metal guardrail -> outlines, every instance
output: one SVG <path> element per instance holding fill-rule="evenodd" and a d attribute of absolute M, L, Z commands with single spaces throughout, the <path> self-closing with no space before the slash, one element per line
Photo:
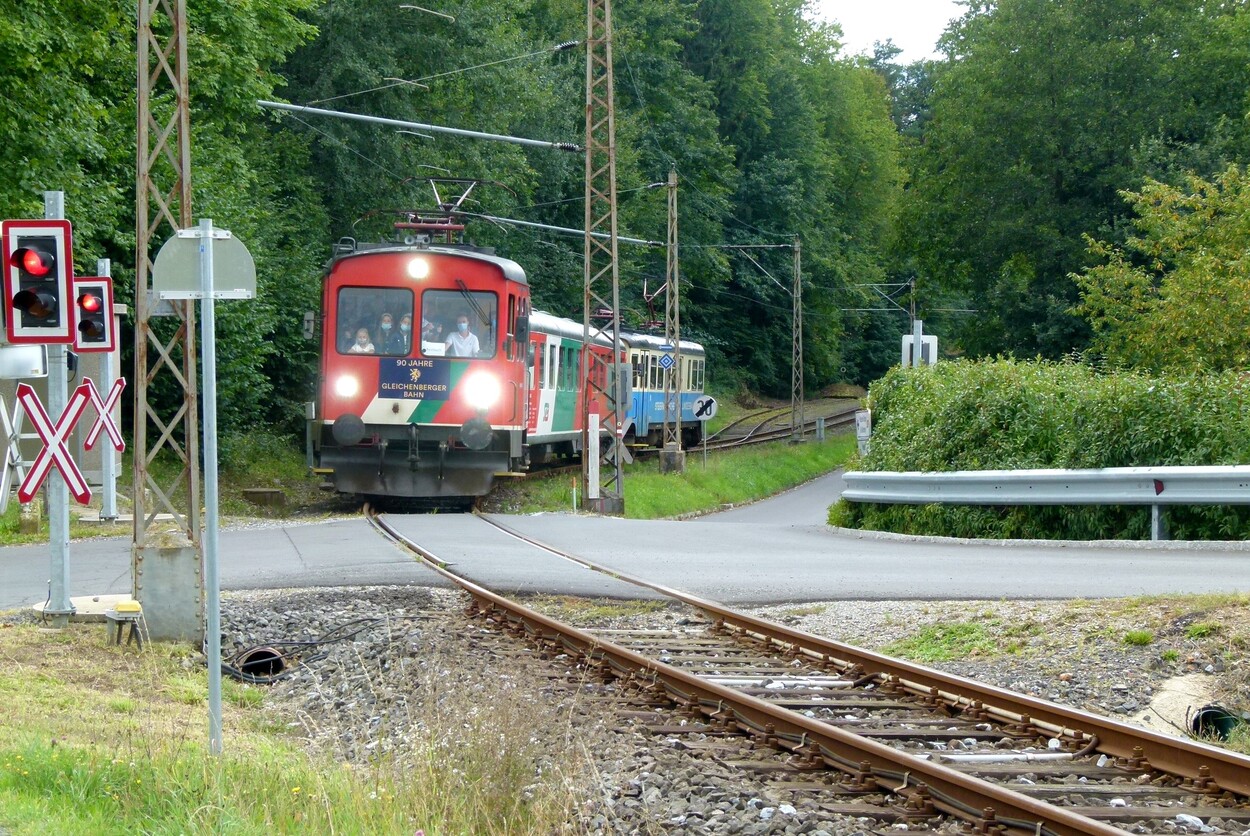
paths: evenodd
<path fill-rule="evenodd" d="M 1048 469 L 927 472 L 848 472 L 844 476 L 847 487 L 841 496 L 848 501 L 903 504 L 1044 505 L 1148 505 L 1152 507 L 1152 540 L 1166 540 L 1167 536 L 1164 508 L 1169 505 L 1231 505 L 1250 504 L 1250 465 L 1229 466 L 1189 466 L 1110 468 L 1082 470 Z"/>

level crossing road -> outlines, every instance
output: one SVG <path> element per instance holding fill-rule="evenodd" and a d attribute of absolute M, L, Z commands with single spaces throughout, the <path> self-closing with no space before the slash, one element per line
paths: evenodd
<path fill-rule="evenodd" d="M 446 585 L 442 578 L 381 538 L 363 518 L 341 520 L 256 526 L 219 532 L 219 565 L 222 590 L 243 589 L 417 583 L 427 585 Z M 131 538 L 116 537 L 74 541 L 70 549 L 70 597 L 131 593 Z M 47 599 L 50 554 L 47 544 L 0 548 L 0 610 L 41 602 Z"/>
<path fill-rule="evenodd" d="M 1250 544 L 981 542 L 907 537 L 832 529 L 823 522 L 828 503 L 836 495 L 841 476 L 834 474 L 767 501 L 692 520 L 643 521 L 565 513 L 499 517 L 513 529 L 614 570 L 732 605 L 823 600 L 1100 598 L 1152 594 L 1240 592 L 1250 589 Z M 222 590 L 236 589 L 413 583 L 445 585 L 438 576 L 377 535 L 362 518 L 309 523 L 269 524 L 220 532 L 219 563 Z M 471 515 L 441 514 L 390 517 L 401 532 L 424 544 L 471 579 L 504 593 L 517 591 L 631 597 L 635 589 L 562 558 L 542 554 Z M 71 597 L 130 593 L 130 538 L 77 541 L 71 547 Z M 44 601 L 46 596 L 50 553 L 45 545 L 0 548 L 0 610 Z"/>

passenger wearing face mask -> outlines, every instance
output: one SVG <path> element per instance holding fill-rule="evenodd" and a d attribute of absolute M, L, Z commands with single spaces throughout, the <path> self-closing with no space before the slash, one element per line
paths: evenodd
<path fill-rule="evenodd" d="M 406 355 L 410 354 L 412 343 L 412 316 L 404 313 L 400 320 L 399 328 L 388 345 L 388 353 Z"/>
<path fill-rule="evenodd" d="M 384 354 L 389 353 L 389 345 L 395 332 L 393 318 L 390 313 L 383 313 L 380 317 L 379 324 L 375 332 L 373 341 L 378 348 L 379 352 Z"/>
<path fill-rule="evenodd" d="M 480 347 L 478 339 L 469 329 L 468 319 L 466 315 L 462 314 L 457 317 L 456 330 L 452 332 L 446 341 L 445 346 L 447 356 L 460 357 L 476 357 L 480 351 Z"/>

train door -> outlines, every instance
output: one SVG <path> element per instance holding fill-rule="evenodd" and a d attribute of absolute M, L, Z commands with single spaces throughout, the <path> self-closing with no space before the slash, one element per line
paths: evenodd
<path fill-rule="evenodd" d="M 544 335 L 537 347 L 535 374 L 535 384 L 537 397 L 538 413 L 536 424 L 536 432 L 542 436 L 548 436 L 552 433 L 555 401 L 554 385 L 558 371 L 558 337 L 551 335 Z"/>

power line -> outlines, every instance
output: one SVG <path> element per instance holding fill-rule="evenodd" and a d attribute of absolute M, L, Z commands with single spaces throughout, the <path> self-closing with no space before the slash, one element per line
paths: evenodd
<path fill-rule="evenodd" d="M 261 100 L 257 102 L 261 107 L 275 110 L 333 117 L 393 127 L 428 131 L 432 133 L 444 133 L 462 137 L 498 141 L 526 146 L 546 148 L 580 153 L 583 149 L 575 143 L 538 140 L 426 124 L 402 120 L 314 108 L 286 103 Z"/>
<path fill-rule="evenodd" d="M 425 82 L 525 59 L 540 55 L 564 51 L 580 45 L 582 41 L 572 40 L 522 55 L 497 60 L 410 80 L 397 78 L 390 79 L 391 83 L 358 91 L 311 101 L 306 104 L 320 104 L 385 90 L 404 85 L 427 87 Z"/>

